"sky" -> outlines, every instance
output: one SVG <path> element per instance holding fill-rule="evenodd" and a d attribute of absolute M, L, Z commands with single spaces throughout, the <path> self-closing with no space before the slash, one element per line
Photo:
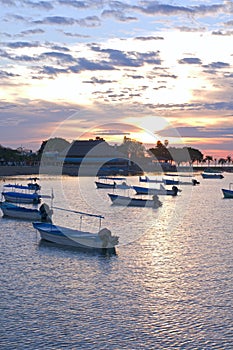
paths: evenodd
<path fill-rule="evenodd" d="M 210 155 L 215 158 L 233 156 L 233 2 L 216 0 L 126 1 L 93 0 L 89 1 L 64 0 L 50 1 L 18 0 L 0 0 L 1 15 L 0 30 L 1 34 L 0 53 L 0 144 L 5 147 L 38 150 L 43 140 L 55 137 L 61 137 L 71 142 L 72 140 L 102 137 L 111 144 L 121 144 L 125 135 L 142 143 L 147 147 L 152 147 L 159 141 L 169 140 L 169 146 L 182 147 L 186 146 L 199 149 L 205 156 Z"/>

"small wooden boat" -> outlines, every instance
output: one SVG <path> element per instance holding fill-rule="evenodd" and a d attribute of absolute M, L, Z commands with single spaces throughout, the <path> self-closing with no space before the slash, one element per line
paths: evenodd
<path fill-rule="evenodd" d="M 35 189 L 28 185 L 6 184 L 7 185 L 3 185 L 4 189 L 2 192 L 2 196 L 4 197 L 5 201 L 13 203 L 22 204 L 38 204 L 40 203 L 42 198 L 51 198 L 51 196 L 47 195 L 42 195 L 38 193 L 39 188 Z M 6 192 L 5 188 L 11 188 L 11 190 Z"/>
<path fill-rule="evenodd" d="M 201 174 L 203 179 L 222 179 L 224 178 L 223 174 L 219 173 L 204 172 Z"/>
<path fill-rule="evenodd" d="M 190 181 L 184 181 L 179 179 L 175 180 L 176 179 L 171 179 L 167 178 L 169 179 L 164 178 L 163 180 L 164 184 L 169 185 L 192 185 L 194 186 L 201 183 L 195 179 L 193 179 Z"/>
<path fill-rule="evenodd" d="M 233 183 L 230 183 L 229 185 L 229 189 L 222 189 L 222 191 L 225 199 L 226 198 L 233 198 L 233 188 L 232 190 L 233 186 Z"/>
<path fill-rule="evenodd" d="M 155 194 L 153 197 L 153 199 L 149 199 L 133 198 L 127 196 L 123 196 L 109 193 L 108 195 L 110 198 L 112 202 L 112 204 L 117 205 L 131 207 L 148 207 L 157 208 L 162 206 L 162 204 L 161 202 Z"/>
<path fill-rule="evenodd" d="M 126 178 L 122 177 L 110 177 L 102 176 L 98 178 L 101 179 L 105 180 L 104 182 L 102 181 L 95 181 L 96 187 L 99 189 L 125 189 L 123 190 L 129 189 L 132 187 L 126 183 Z M 121 183 L 117 183 L 117 181 L 121 181 Z"/>
<path fill-rule="evenodd" d="M 83 249 L 92 250 L 97 250 L 102 251 L 103 249 L 111 252 L 115 252 L 115 248 L 119 242 L 119 237 L 112 235 L 110 230 L 106 228 L 100 229 L 99 227 L 99 231 L 95 233 L 90 232 L 81 230 L 81 226 L 79 230 L 55 225 L 52 223 L 48 223 L 34 222 L 33 225 L 34 228 L 39 231 L 42 240 L 44 240 L 60 245 Z M 82 212 L 69 210 L 56 207 L 52 208 L 72 212 L 81 215 L 81 217 L 85 216 L 90 216 L 99 218 L 101 222 L 104 217 L 100 215 L 96 215 Z"/>
<path fill-rule="evenodd" d="M 41 201 L 41 195 L 35 192 L 33 193 L 28 193 L 16 191 L 3 191 L 2 194 L 3 198 L 4 196 L 5 201 L 15 203 L 34 204 L 39 204 Z"/>
<path fill-rule="evenodd" d="M 146 195 L 169 195 L 176 196 L 180 190 L 175 186 L 172 187 L 172 189 L 167 189 L 161 184 L 160 183 L 160 188 L 151 188 L 136 186 L 132 186 L 134 190 L 135 190 L 137 194 Z"/>
<path fill-rule="evenodd" d="M 162 178 L 161 180 L 159 179 L 152 179 L 147 176 L 144 177 L 140 176 L 139 177 L 139 182 L 154 183 L 163 183 L 163 182 Z"/>
<path fill-rule="evenodd" d="M 0 208 L 3 212 L 3 216 L 12 218 L 17 219 L 27 220 L 34 221 L 44 221 L 48 222 L 51 220 L 52 212 L 52 211 L 46 203 L 42 204 L 39 209 L 34 208 L 30 208 L 17 205 L 7 202 L 0 202 Z"/>
<path fill-rule="evenodd" d="M 179 180 L 169 179 L 165 179 L 164 177 L 163 182 L 165 185 L 179 185 L 180 183 L 180 181 Z"/>

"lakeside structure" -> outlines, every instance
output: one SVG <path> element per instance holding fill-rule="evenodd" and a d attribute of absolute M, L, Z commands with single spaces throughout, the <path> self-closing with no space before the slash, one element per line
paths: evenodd
<path fill-rule="evenodd" d="M 97 137 L 95 139 L 83 140 L 75 140 L 60 152 L 56 151 L 51 151 L 51 145 L 49 141 L 45 144 L 40 161 L 33 162 L 30 165 L 23 162 L 18 163 L 8 162 L 0 163 L 0 177 L 19 175 L 48 174 L 78 176 L 115 175 L 141 175 L 145 172 L 151 173 L 155 172 L 159 173 L 166 172 L 182 172 L 202 171 L 206 169 L 211 169 L 223 171 L 233 172 L 233 164 L 211 164 L 209 161 L 208 164 L 182 163 L 178 165 L 168 161 L 166 158 L 146 155 L 142 156 L 133 156 L 127 150 L 120 152 L 118 147 L 109 145 L 103 138 Z M 166 152 L 170 151 L 166 149 Z"/>

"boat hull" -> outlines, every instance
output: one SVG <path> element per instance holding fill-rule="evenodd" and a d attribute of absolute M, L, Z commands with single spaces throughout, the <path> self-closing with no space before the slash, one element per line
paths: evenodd
<path fill-rule="evenodd" d="M 22 193 L 12 192 L 2 192 L 3 198 L 4 196 L 5 201 L 13 203 L 32 204 L 39 204 L 41 200 L 39 195 L 35 193 L 31 194 Z"/>
<path fill-rule="evenodd" d="M 145 178 L 144 178 L 140 176 L 139 178 L 139 182 L 154 183 L 163 183 L 163 180 L 155 179 L 151 179 L 146 176 Z"/>
<path fill-rule="evenodd" d="M 113 194 L 108 194 L 112 202 L 112 204 L 121 206 L 134 207 L 148 207 L 157 208 L 162 205 L 158 203 L 156 203 L 150 199 L 141 199 L 133 198 L 122 196 L 117 195 Z"/>
<path fill-rule="evenodd" d="M 172 195 L 172 196 L 176 195 L 175 191 L 172 190 L 168 190 L 164 188 L 157 189 L 153 188 L 149 188 L 137 186 L 133 186 L 133 188 L 136 192 L 137 194 L 152 195 L 156 194 L 157 195 Z"/>
<path fill-rule="evenodd" d="M 208 173 L 210 174 L 204 173 L 201 174 L 203 179 L 222 179 L 225 177 L 221 174 L 214 174 Z"/>
<path fill-rule="evenodd" d="M 38 230 L 41 236 L 41 239 L 55 244 L 77 248 L 83 249 L 94 250 L 101 250 L 105 249 L 114 252 L 115 250 L 115 244 L 114 246 L 111 241 L 106 244 L 103 244 L 103 241 L 97 233 L 93 233 L 77 230 L 67 228 L 59 226 L 56 226 L 50 223 L 46 223 L 34 222 L 33 227 Z"/>
<path fill-rule="evenodd" d="M 4 216 L 19 219 L 34 221 L 38 221 L 41 220 L 41 214 L 39 210 L 35 209 L 26 208 L 22 207 L 18 207 L 16 206 L 3 203 L 0 206 Z"/>
<path fill-rule="evenodd" d="M 126 184 L 126 183 L 119 184 L 113 183 L 109 184 L 111 183 L 106 183 L 95 181 L 96 187 L 99 189 L 125 189 L 123 190 L 130 189 L 131 187 L 131 186 Z"/>
<path fill-rule="evenodd" d="M 100 182 L 96 181 L 95 180 L 96 187 L 99 189 L 107 189 L 105 188 L 109 189 L 113 189 L 117 186 L 115 184 L 105 183 Z"/>
<path fill-rule="evenodd" d="M 233 190 L 223 189 L 222 190 L 224 197 L 225 198 L 233 198 Z"/>

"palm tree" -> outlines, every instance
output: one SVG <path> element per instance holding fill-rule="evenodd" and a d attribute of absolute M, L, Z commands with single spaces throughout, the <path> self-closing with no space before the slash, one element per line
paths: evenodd
<path fill-rule="evenodd" d="M 213 157 L 212 156 L 208 156 L 208 154 L 205 158 L 205 159 L 208 163 L 208 167 L 209 166 L 211 161 L 213 161 Z"/>

